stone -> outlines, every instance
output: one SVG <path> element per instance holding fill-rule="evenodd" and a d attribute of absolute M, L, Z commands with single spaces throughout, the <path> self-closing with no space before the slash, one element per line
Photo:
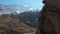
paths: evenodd
<path fill-rule="evenodd" d="M 60 34 L 60 0 L 44 0 L 43 3 L 45 4 L 42 10 L 43 11 L 40 11 L 39 23 L 39 27 L 36 32 L 36 34 Z"/>

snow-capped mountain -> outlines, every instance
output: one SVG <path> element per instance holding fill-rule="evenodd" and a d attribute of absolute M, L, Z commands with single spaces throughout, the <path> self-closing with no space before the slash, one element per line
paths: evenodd
<path fill-rule="evenodd" d="M 7 5 L 0 4 L 0 14 L 4 14 L 15 13 L 13 12 L 19 13 L 27 11 L 34 10 L 33 8 L 27 7 L 23 5 L 19 5 L 15 4 Z"/>
<path fill-rule="evenodd" d="M 0 13 L 11 13 L 9 12 L 13 13 L 12 12 L 20 11 L 20 12 L 28 10 L 29 8 L 24 6 L 18 5 L 12 4 L 14 5 L 4 5 L 0 4 Z"/>

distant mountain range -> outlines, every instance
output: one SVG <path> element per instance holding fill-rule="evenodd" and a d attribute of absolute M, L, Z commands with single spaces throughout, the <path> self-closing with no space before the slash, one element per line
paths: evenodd
<path fill-rule="evenodd" d="M 23 12 L 33 10 L 34 11 L 38 9 L 31 9 L 30 7 L 26 7 L 22 5 L 13 4 L 9 5 L 6 5 L 0 4 L 0 14 L 7 14 L 17 12 L 17 13 L 20 12 L 20 13 Z"/>
<path fill-rule="evenodd" d="M 13 17 L 13 18 L 16 17 L 16 19 L 15 20 L 18 19 L 27 25 L 29 25 L 30 27 L 35 27 L 36 28 L 38 26 L 38 17 L 39 17 L 39 14 L 40 13 L 38 9 L 35 9 L 35 10 L 29 10 L 30 8 L 29 7 L 26 7 L 21 5 L 12 4 L 12 5 L 2 5 L 2 4 L 0 4 L 0 14 L 9 14 L 9 15 L 13 15 L 11 17 Z M 20 11 L 21 13 L 18 14 L 15 14 L 16 13 L 16 11 Z M 4 18 L 6 15 L 4 15 Z M 15 14 L 15 15 L 14 14 Z M 0 16 L 1 17 L 1 16 Z"/>

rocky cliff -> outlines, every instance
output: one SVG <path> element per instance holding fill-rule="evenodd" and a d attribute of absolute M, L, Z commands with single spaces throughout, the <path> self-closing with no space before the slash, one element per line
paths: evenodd
<path fill-rule="evenodd" d="M 41 12 L 40 11 L 39 23 L 39 27 L 36 33 L 37 34 L 60 34 L 60 7 L 59 9 L 60 5 L 60 0 L 43 0 L 44 5 L 45 4 Z"/>

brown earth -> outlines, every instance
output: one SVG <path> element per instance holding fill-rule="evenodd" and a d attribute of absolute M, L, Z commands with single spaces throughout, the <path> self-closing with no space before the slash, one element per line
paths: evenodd
<path fill-rule="evenodd" d="M 35 29 L 28 26 L 22 23 L 18 23 L 18 22 L 13 20 L 12 18 L 8 16 L 9 17 L 1 17 L 0 20 L 0 33 L 3 33 L 1 32 L 8 34 L 11 32 L 11 34 L 15 33 L 16 34 L 16 32 L 19 33 L 23 33 L 30 32 L 34 32 L 35 30 Z M 13 31 L 13 32 L 12 33 L 12 31 Z"/>

